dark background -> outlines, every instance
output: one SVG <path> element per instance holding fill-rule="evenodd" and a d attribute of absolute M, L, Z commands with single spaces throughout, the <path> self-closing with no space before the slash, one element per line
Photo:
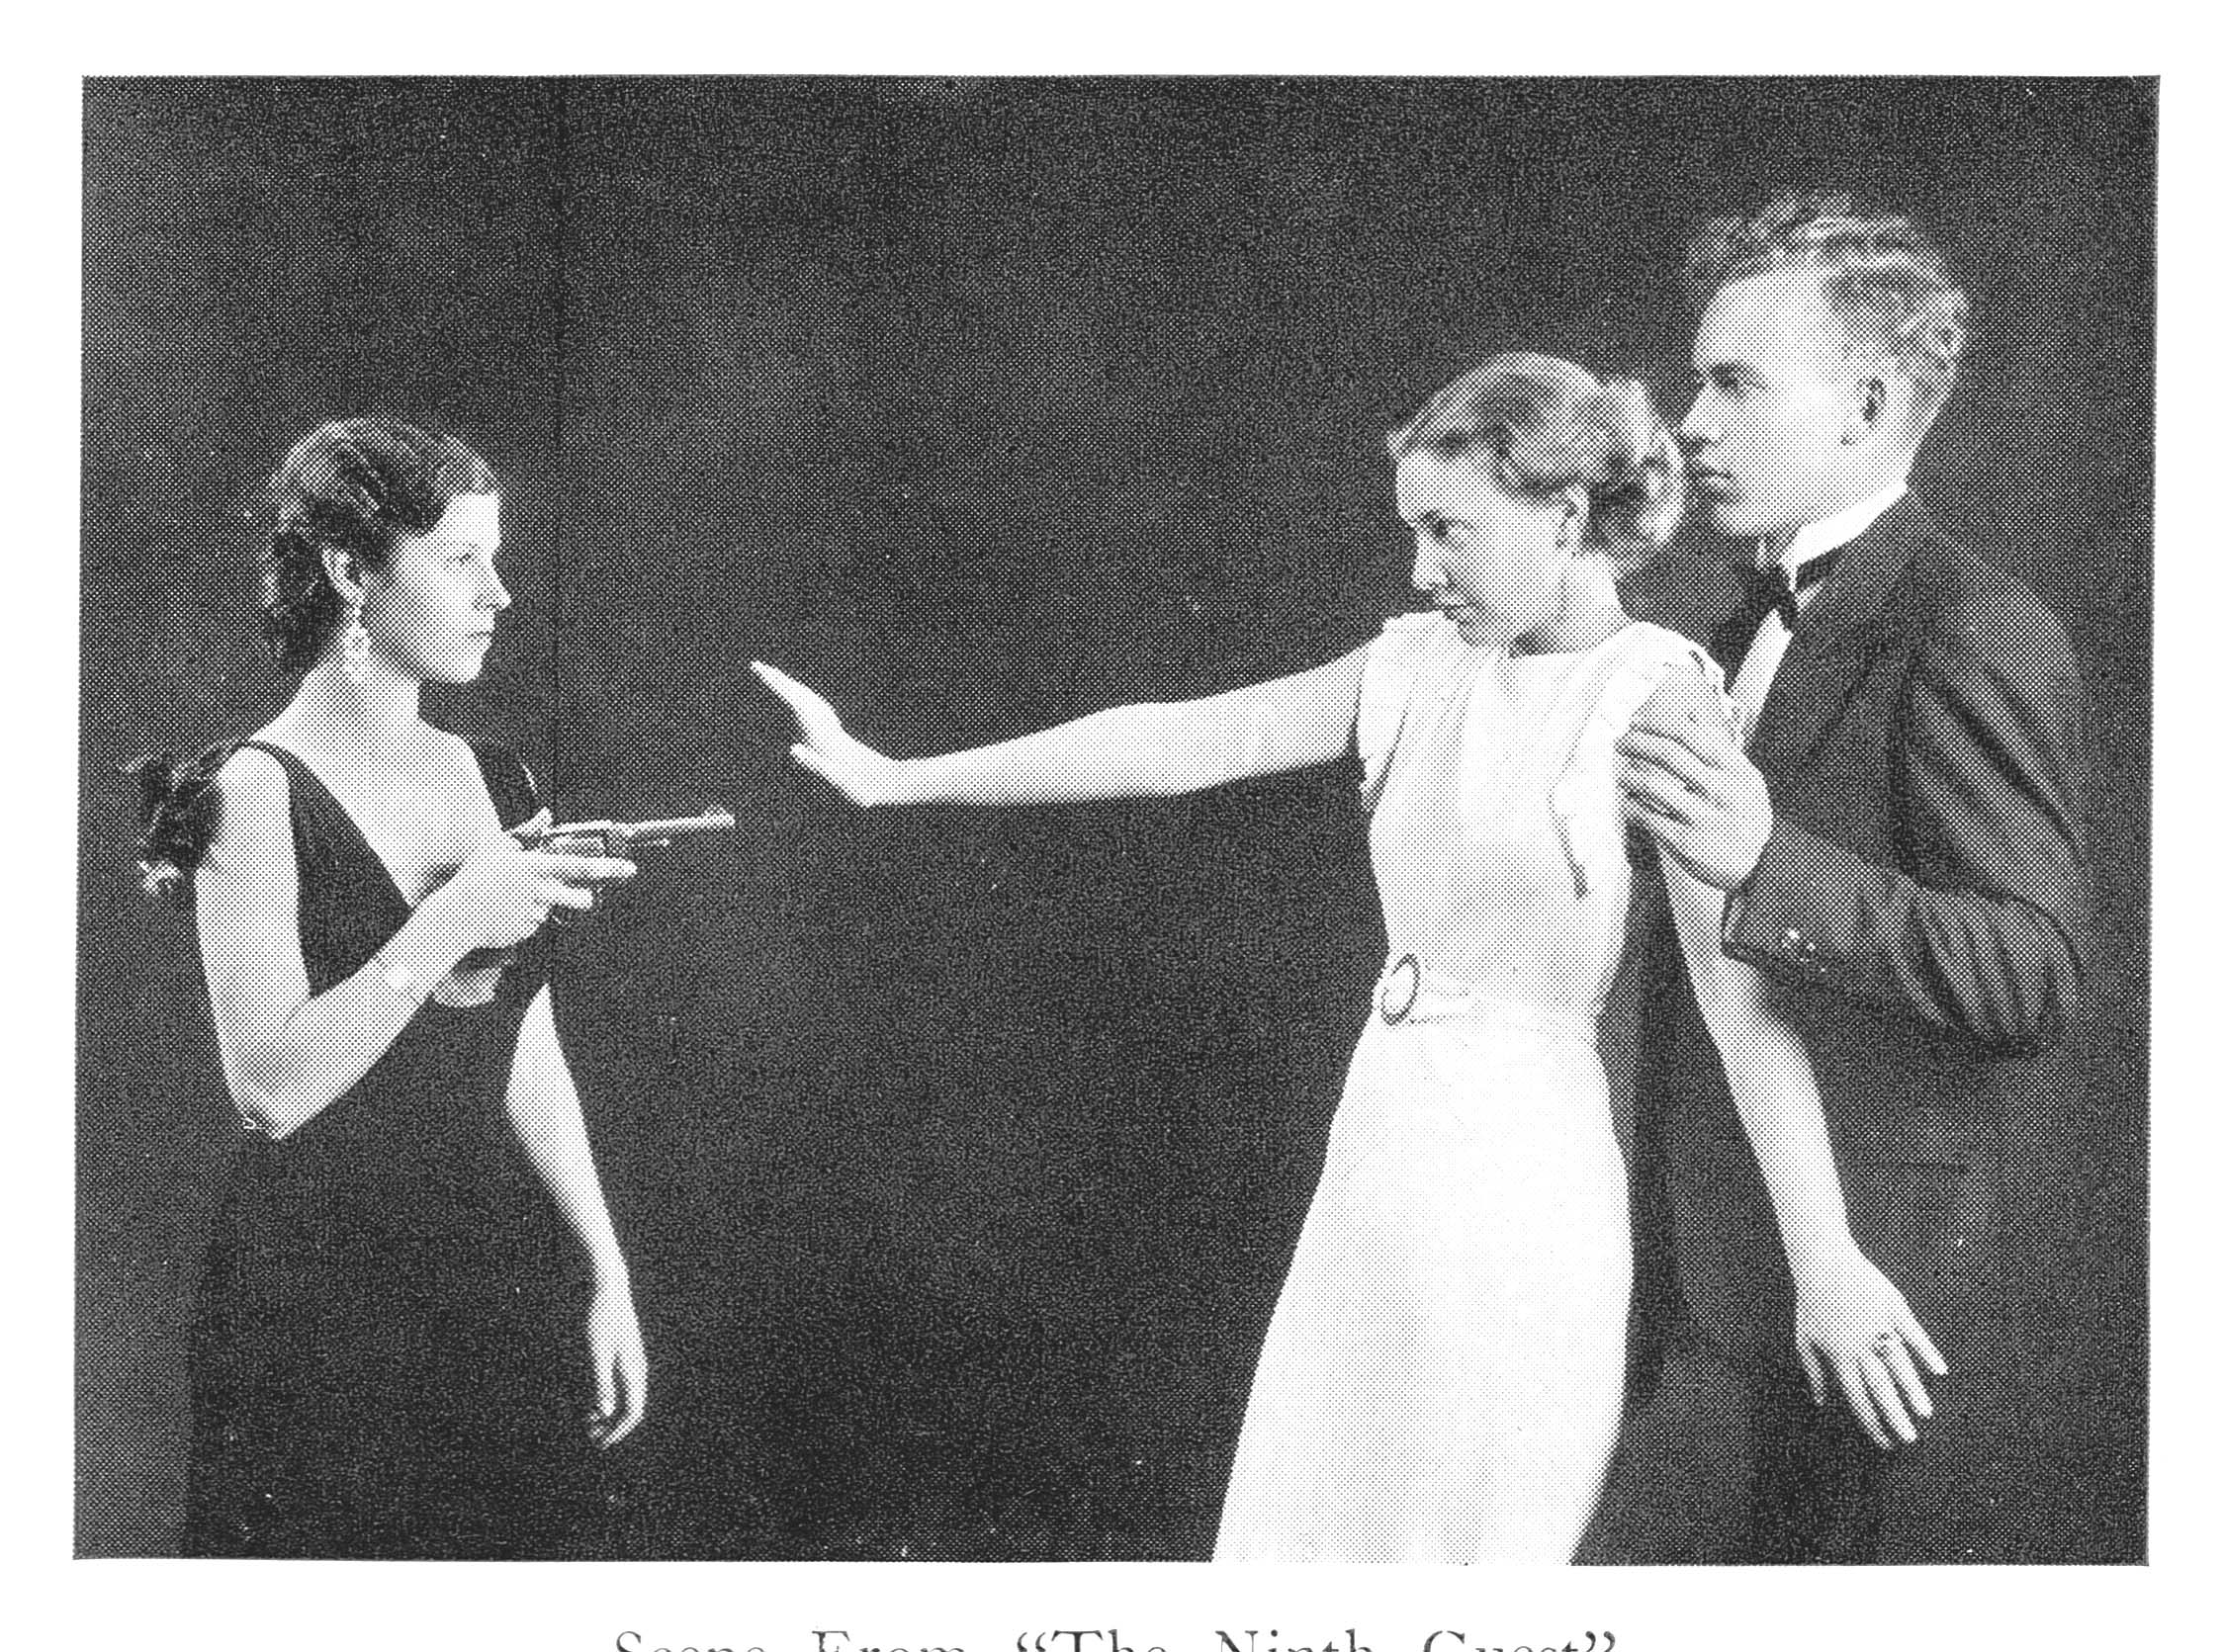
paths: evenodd
<path fill-rule="evenodd" d="M 2030 1559 L 2125 1560 L 2142 1555 L 2154 89 L 2129 81 L 135 81 L 87 83 L 78 1193 L 78 1551 L 169 1553 L 180 1500 L 183 1326 L 231 1127 L 189 930 L 134 892 L 123 758 L 247 733 L 282 702 L 252 635 L 246 504 L 283 448 L 326 416 L 381 410 L 464 433 L 502 471 L 513 609 L 486 679 L 433 714 L 525 751 L 570 817 L 738 806 L 736 839 L 671 853 L 569 947 L 558 1001 L 653 1343 L 652 1420 L 610 1465 L 628 1552 L 677 1556 L 1154 1559 L 1206 1554 L 1252 1363 L 1306 1200 L 1381 939 L 1350 771 L 1336 768 L 1175 803 L 1004 813 L 856 814 L 788 766 L 784 716 L 744 671 L 759 655 L 821 685 L 863 738 L 906 754 L 979 741 L 1127 699 L 1195 695 L 1318 661 L 1359 643 L 1409 596 L 1379 433 L 1457 370 L 1496 348 L 1536 348 L 1649 377 L 1678 414 L 1688 335 L 1673 273 L 1687 223 L 1790 184 L 1848 184 L 1917 213 L 1955 246 L 1977 303 L 1977 351 L 1915 477 L 1946 522 L 2023 573 L 2067 618 L 2093 686 L 2100 972 L 2085 1030 L 2088 1098 L 2036 1140 L 2010 1190 L 2021 1344 L 2052 1401 L 2028 1426 L 2050 1448 L 2016 1520 Z M 1631 596 L 1641 609 L 1693 569 L 1666 566 Z"/>

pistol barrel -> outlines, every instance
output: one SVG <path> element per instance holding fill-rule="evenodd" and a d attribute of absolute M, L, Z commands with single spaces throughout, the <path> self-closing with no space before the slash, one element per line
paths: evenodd
<path fill-rule="evenodd" d="M 714 808 L 695 816 L 644 822 L 593 821 L 556 823 L 525 835 L 521 840 L 534 845 L 581 839 L 598 839 L 611 851 L 620 853 L 634 845 L 663 843 L 681 836 L 733 829 L 738 821 L 730 809 Z"/>
<path fill-rule="evenodd" d="M 732 829 L 738 825 L 734 813 L 717 807 L 692 817 L 619 825 L 614 827 L 613 840 L 618 842 L 649 843 L 667 841 L 676 837 Z"/>

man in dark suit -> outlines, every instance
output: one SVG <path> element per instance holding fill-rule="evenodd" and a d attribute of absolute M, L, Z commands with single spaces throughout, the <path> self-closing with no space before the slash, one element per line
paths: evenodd
<path fill-rule="evenodd" d="M 1733 1098 L 1669 935 L 1649 935 L 1644 1086 L 1661 1102 L 1650 1139 L 1663 1179 L 1655 1228 L 1679 1334 L 1664 1392 L 1697 1415 L 1747 1431 L 1750 1472 L 1733 1517 L 1680 1525 L 1717 1534 L 1712 1547 L 1639 1542 L 1627 1558 L 1821 1562 L 2000 1560 L 1997 1508 L 2013 1493 L 2017 1370 L 2000 1354 L 2017 1306 L 2001 1299 L 1997 1254 L 1998 1169 L 2064 1071 L 2054 1051 L 2082 985 L 2086 878 L 2081 817 L 2083 687 L 2063 626 L 2023 583 L 1949 539 L 1906 482 L 1916 452 L 1958 375 L 1968 302 L 1939 252 L 1913 224 L 1835 198 L 1784 198 L 1750 219 L 1716 221 L 1693 242 L 1687 272 L 1701 317 L 1692 356 L 1698 391 L 1683 426 L 1695 512 L 1733 547 L 1749 548 L 1748 600 L 1716 631 L 1712 644 L 1749 727 L 1747 750 L 1728 724 L 1660 703 L 1621 742 L 1628 812 L 1670 854 L 1727 897 L 1721 946 L 1764 976 L 1769 997 L 1811 1050 L 1852 1240 L 1895 1283 L 1952 1369 L 1940 1377 L 1885 1323 L 1849 1339 L 1860 1355 L 1824 1370 L 1811 1357 L 1797 1287 L 1745 1127 L 1764 1098 Z"/>

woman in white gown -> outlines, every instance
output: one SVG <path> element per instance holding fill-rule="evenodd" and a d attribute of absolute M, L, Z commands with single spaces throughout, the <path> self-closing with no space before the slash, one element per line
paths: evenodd
<path fill-rule="evenodd" d="M 755 670 L 798 714 L 797 760 L 860 803 L 1022 804 L 1177 793 L 1334 760 L 1358 741 L 1390 957 L 1354 1059 L 1317 1190 L 1277 1307 L 1249 1400 L 1216 1544 L 1218 1559 L 1383 1561 L 1566 1560 L 1587 1522 L 1613 1446 L 1622 1401 L 1631 1249 L 1626 1181 L 1594 1042 L 1596 1009 L 1625 943 L 1631 875 L 1612 746 L 1653 693 L 1676 696 L 1689 718 L 1731 717 L 1716 667 L 1685 638 L 1628 618 L 1615 584 L 1672 536 L 1680 498 L 1679 454 L 1643 389 L 1547 356 L 1504 355 L 1462 375 L 1389 438 L 1399 512 L 1415 534 L 1414 585 L 1433 602 L 1343 658 L 1305 672 L 1197 702 L 1122 707 L 1013 741 L 933 758 L 895 761 L 854 741 L 817 693 L 760 663 Z M 1856 1371 L 1877 1315 L 1938 1365 L 1904 1300 L 1850 1240 L 1811 1067 L 1746 969 L 1720 954 L 1721 898 L 1662 860 L 1693 973 L 1796 1262 L 1807 1366 Z"/>

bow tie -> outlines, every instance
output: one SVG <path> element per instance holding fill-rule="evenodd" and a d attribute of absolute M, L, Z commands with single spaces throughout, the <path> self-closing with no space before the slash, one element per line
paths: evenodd
<path fill-rule="evenodd" d="M 1836 562 L 1839 554 L 1832 551 L 1805 562 L 1796 571 L 1794 579 L 1779 564 L 1738 569 L 1745 586 L 1744 600 L 1717 630 L 1713 652 L 1724 668 L 1732 672 L 1738 666 L 1769 612 L 1779 615 L 1787 631 L 1795 631 L 1800 612 L 1798 595 L 1823 578 Z"/>

